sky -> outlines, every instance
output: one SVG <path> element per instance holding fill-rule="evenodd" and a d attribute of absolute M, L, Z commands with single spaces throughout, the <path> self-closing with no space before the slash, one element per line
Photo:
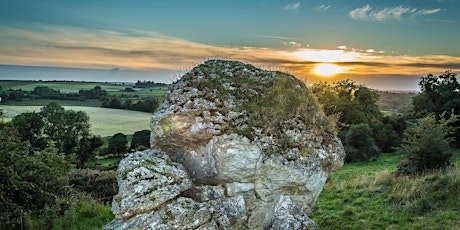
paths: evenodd
<path fill-rule="evenodd" d="M 123 81 L 149 80 L 169 83 L 178 79 L 183 73 L 206 60 L 215 58 L 237 60 L 253 64 L 261 68 L 288 72 L 310 84 L 321 81 L 332 82 L 345 79 L 351 79 L 376 89 L 389 90 L 417 90 L 420 77 L 430 74 L 439 74 L 448 70 L 460 74 L 460 0 L 424 0 L 410 1 L 388 0 L 332 0 L 328 1 L 300 0 L 234 0 L 230 1 L 188 0 L 90 0 L 2 0 L 0 10 L 0 79 Z"/>

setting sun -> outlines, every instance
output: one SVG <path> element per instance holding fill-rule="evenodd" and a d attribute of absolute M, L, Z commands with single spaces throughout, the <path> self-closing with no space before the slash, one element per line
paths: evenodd
<path fill-rule="evenodd" d="M 332 76 L 336 74 L 343 73 L 346 68 L 347 67 L 342 67 L 338 65 L 334 64 L 317 64 L 313 69 L 312 71 L 313 73 L 318 75 L 327 77 Z"/>

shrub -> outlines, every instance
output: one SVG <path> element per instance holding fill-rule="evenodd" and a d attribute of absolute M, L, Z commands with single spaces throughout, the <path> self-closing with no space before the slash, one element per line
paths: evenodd
<path fill-rule="evenodd" d="M 101 171 L 95 170 L 85 169 L 73 172 L 69 174 L 69 184 L 75 188 L 87 194 L 91 195 L 92 198 L 97 199 L 103 202 L 110 202 L 114 196 L 118 191 L 117 181 L 116 176 L 116 171 L 113 170 L 109 171 Z"/>
<path fill-rule="evenodd" d="M 128 143 L 126 135 L 122 133 L 118 133 L 114 135 L 109 139 L 108 144 L 107 152 L 110 153 L 117 155 L 117 156 L 121 156 L 121 155 L 126 153 L 127 147 L 127 143 Z"/>
<path fill-rule="evenodd" d="M 138 131 L 134 133 L 132 139 L 130 149 L 133 150 L 144 150 L 149 148 L 146 146 L 150 146 L 150 133 L 152 133 L 148 130 L 141 130 L 143 131 Z"/>
<path fill-rule="evenodd" d="M 376 158 L 379 154 L 379 150 L 375 144 L 374 140 L 371 136 L 372 132 L 370 126 L 366 123 L 357 124 L 351 125 L 345 137 L 346 141 L 345 149 L 346 153 L 346 162 L 366 161 L 372 159 Z"/>
<path fill-rule="evenodd" d="M 452 155 L 449 145 L 453 138 L 448 137 L 453 130 L 449 124 L 459 119 L 455 116 L 451 116 L 449 119 L 436 121 L 435 115 L 429 115 L 419 120 L 419 122 L 406 130 L 404 142 L 399 148 L 400 151 L 405 154 L 407 159 L 402 161 L 398 166 L 398 174 L 416 174 L 431 170 L 444 168 L 450 164 L 450 159 Z"/>

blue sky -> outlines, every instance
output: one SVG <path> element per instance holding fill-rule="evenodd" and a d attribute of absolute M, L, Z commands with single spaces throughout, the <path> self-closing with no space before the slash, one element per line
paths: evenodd
<path fill-rule="evenodd" d="M 252 63 L 264 68 L 287 71 L 311 83 L 324 80 L 329 81 L 351 78 L 375 88 L 417 88 L 418 78 L 429 73 L 437 74 L 449 69 L 455 72 L 460 72 L 460 27 L 459 23 L 460 5 L 459 0 L 428 0 L 408 1 L 386 0 L 315 1 L 311 0 L 297 1 L 269 0 L 223 1 L 185 1 L 175 0 L 161 1 L 81 0 L 77 1 L 63 0 L 3 0 L 0 9 L 0 65 L 7 65 L 107 69 L 118 68 L 125 71 L 149 73 L 142 77 L 165 82 L 178 72 L 184 71 L 209 58 L 235 59 Z M 319 67 L 335 69 L 334 73 L 321 72 Z M 131 76 L 126 72 L 126 81 L 135 81 L 138 75 Z M 0 66 L 0 77 L 6 78 L 5 73 Z M 14 76 L 9 69 L 9 76 Z"/>

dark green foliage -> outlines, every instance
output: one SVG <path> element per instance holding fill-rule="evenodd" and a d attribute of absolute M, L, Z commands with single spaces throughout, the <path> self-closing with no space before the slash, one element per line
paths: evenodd
<path fill-rule="evenodd" d="M 82 168 L 84 168 L 86 163 L 95 160 L 95 151 L 101 147 L 104 143 L 101 137 L 99 136 L 91 136 L 87 137 L 84 137 L 79 140 L 79 147 L 77 150 L 77 167 L 81 169 Z"/>
<path fill-rule="evenodd" d="M 365 123 L 361 123 L 359 124 L 354 124 L 350 126 L 346 135 L 346 146 L 345 144 L 346 156 L 345 161 L 347 162 L 366 161 L 378 157 L 379 153 L 378 147 L 375 144 L 374 140 L 371 135 L 372 131 L 369 125 Z"/>
<path fill-rule="evenodd" d="M 132 139 L 130 147 L 131 150 L 141 150 L 146 149 L 150 147 L 150 133 L 152 133 L 148 130 L 141 130 L 143 131 L 138 131 L 134 133 Z"/>
<path fill-rule="evenodd" d="M 62 189 L 66 184 L 63 176 L 70 168 L 70 164 L 65 160 L 64 156 L 57 154 L 53 149 L 49 149 L 29 155 L 30 150 L 28 143 L 20 140 L 18 133 L 12 125 L 7 123 L 0 123 L 0 181 L 0 206 L 2 211 L 0 218 L 0 229 L 15 229 L 25 227 L 29 220 L 29 215 L 41 215 L 49 217 L 55 214 L 50 213 L 46 213 L 57 206 L 57 195 L 64 191 Z"/>
<path fill-rule="evenodd" d="M 87 90 L 83 89 L 79 90 L 79 94 L 80 96 L 85 98 L 86 99 L 101 99 L 108 96 L 108 94 L 106 90 L 103 90 L 100 86 L 96 86 L 92 89 Z"/>
<path fill-rule="evenodd" d="M 406 155 L 407 159 L 398 166 L 398 173 L 406 175 L 409 174 L 416 174 L 436 169 L 440 169 L 444 168 L 450 164 L 450 160 L 452 153 L 449 147 L 449 144 L 452 139 L 448 137 L 448 136 L 452 129 L 448 124 L 458 120 L 455 115 L 446 120 L 442 119 L 436 122 L 435 115 L 429 115 L 419 120 L 419 122 L 406 130 L 404 142 L 399 149 L 403 153 Z"/>
<path fill-rule="evenodd" d="M 164 83 L 156 83 L 152 81 L 142 81 L 138 80 L 135 84 L 135 87 L 139 88 L 143 88 L 160 87 L 164 87 L 168 85 Z"/>
<path fill-rule="evenodd" d="M 144 112 L 148 112 L 152 113 L 156 110 L 159 105 L 159 98 L 155 97 L 144 97 L 140 99 L 136 99 L 136 103 L 130 98 L 123 99 L 123 95 L 119 96 L 113 96 L 109 99 L 105 99 L 102 104 L 102 107 L 110 108 L 123 109 L 138 111 Z"/>
<path fill-rule="evenodd" d="M 366 132 L 367 137 L 361 137 L 362 140 L 369 139 L 364 142 L 370 146 L 346 146 L 347 161 L 366 160 L 370 159 L 377 154 L 376 149 L 380 149 L 387 152 L 393 151 L 395 147 L 399 145 L 402 135 L 402 131 L 405 127 L 404 118 L 400 117 L 387 117 L 382 114 L 378 105 L 379 95 L 376 91 L 361 85 L 356 84 L 350 80 L 344 80 L 332 84 L 324 83 L 317 83 L 312 86 L 312 90 L 325 111 L 326 115 L 331 116 L 335 114 L 339 114 L 338 125 L 340 129 L 339 136 L 343 143 L 348 145 L 347 136 L 358 130 L 355 130 L 350 133 L 349 129 L 354 125 L 365 124 L 369 127 L 369 133 Z M 364 126 L 355 126 L 361 128 Z M 358 151 L 366 151 L 361 153 Z M 357 136 L 353 138 L 360 138 Z"/>
<path fill-rule="evenodd" d="M 117 155 L 115 156 L 120 156 L 126 153 L 127 151 L 127 143 L 128 143 L 126 135 L 122 133 L 117 133 L 109 139 L 108 144 L 107 152 L 113 154 Z"/>
<path fill-rule="evenodd" d="M 54 142 L 59 151 L 67 154 L 76 153 L 80 139 L 89 136 L 89 117 L 84 111 L 74 111 L 72 110 L 66 111 L 63 107 L 56 103 L 50 103 L 42 108 L 40 113 L 45 123 L 44 130 L 45 135 L 49 138 L 49 140 Z"/>
<path fill-rule="evenodd" d="M 44 135 L 44 126 L 45 124 L 42 118 L 41 114 L 34 112 L 27 112 L 29 113 L 24 113 L 17 116 L 12 119 L 12 122 L 16 129 L 21 131 L 19 135 L 22 141 L 28 141 L 31 146 L 31 151 L 37 150 L 41 150 L 45 149 L 48 143 Z"/>
<path fill-rule="evenodd" d="M 436 114 L 436 119 L 440 119 L 441 114 L 444 114 L 445 118 L 447 118 L 452 114 L 460 114 L 460 84 L 457 79 L 456 74 L 449 71 L 447 71 L 437 76 L 430 74 L 424 77 L 422 77 L 419 83 L 421 92 L 414 97 L 412 102 L 413 108 L 413 114 L 416 118 L 420 118 L 432 113 Z M 456 145 L 460 147 L 460 122 L 458 121 L 450 125 L 457 128 L 454 136 Z"/>
<path fill-rule="evenodd" d="M 401 144 L 403 137 L 403 133 L 407 126 L 406 123 L 405 117 L 401 115 L 389 115 L 383 117 L 381 121 L 371 124 L 374 131 L 374 139 L 377 145 L 382 151 L 387 153 L 395 151 L 395 148 Z"/>
<path fill-rule="evenodd" d="M 88 169 L 84 169 L 73 172 L 68 175 L 69 180 L 69 184 L 75 188 L 90 195 L 94 198 L 99 200 L 103 202 L 108 202 L 112 201 L 113 196 L 118 192 L 118 187 L 115 170 L 105 171 L 92 170 Z"/>
<path fill-rule="evenodd" d="M 89 161 L 94 159 L 95 152 L 103 143 L 100 137 L 92 136 L 89 132 L 89 117 L 84 111 L 76 111 L 70 110 L 66 111 L 63 107 L 56 103 L 50 103 L 42 108 L 39 113 L 24 113 L 13 118 L 12 122 L 16 128 L 21 131 L 19 135 L 22 141 L 27 141 L 31 146 L 30 150 L 31 154 L 35 151 L 39 151 L 43 150 L 47 147 L 52 146 L 57 148 L 59 153 L 63 153 L 69 156 L 76 154 L 77 165 L 80 169 Z"/>

